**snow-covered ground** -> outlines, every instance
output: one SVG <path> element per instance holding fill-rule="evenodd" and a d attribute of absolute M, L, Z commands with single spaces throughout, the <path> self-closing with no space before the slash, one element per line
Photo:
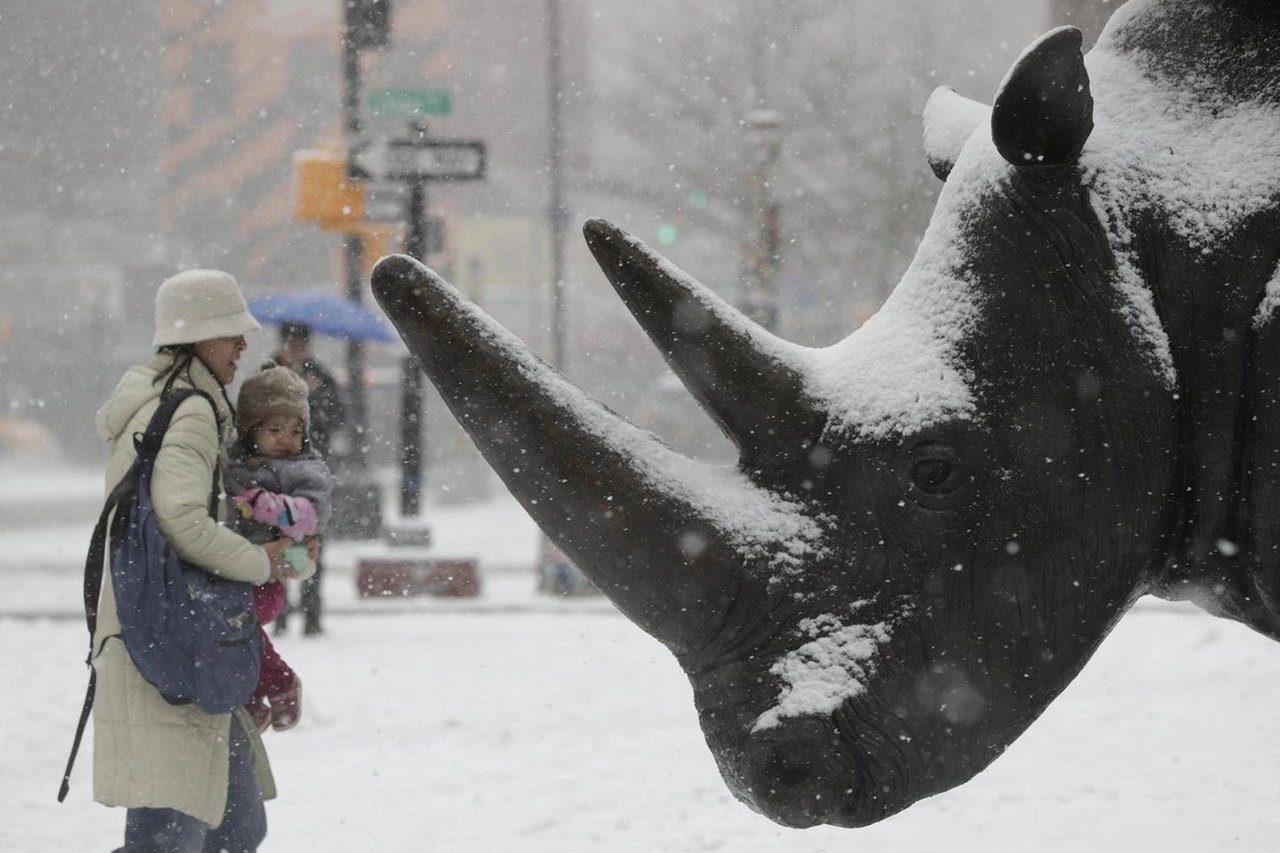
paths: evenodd
<path fill-rule="evenodd" d="M 577 853 L 723 850 L 744 853 L 878 851 L 1278 851 L 1280 841 L 1280 646 L 1239 627 L 1187 609 L 1145 602 L 1126 618 L 1078 680 L 1000 760 L 970 783 L 867 830 L 783 830 L 736 803 L 721 782 L 701 737 L 686 680 L 666 651 L 600 600 L 550 600 L 532 591 L 536 530 L 509 498 L 467 508 L 439 508 L 429 513 L 437 553 L 479 557 L 485 586 L 480 598 L 361 602 L 354 593 L 353 562 L 370 547 L 343 542 L 332 549 L 328 634 L 319 638 L 286 637 L 278 647 L 305 679 L 303 723 L 293 731 L 266 735 L 282 796 L 268 805 L 270 832 L 264 853 L 446 851 L 450 853 Z M 0 712 L 6 747 L 0 765 L 0 852 L 107 851 L 119 843 L 124 812 L 91 803 L 91 748 L 84 751 L 66 804 L 54 799 L 85 686 L 83 622 L 63 616 L 79 608 L 78 575 L 99 485 L 96 472 L 46 472 L 37 480 L 0 467 L 0 522 L 0 683 L 10 686 Z"/>

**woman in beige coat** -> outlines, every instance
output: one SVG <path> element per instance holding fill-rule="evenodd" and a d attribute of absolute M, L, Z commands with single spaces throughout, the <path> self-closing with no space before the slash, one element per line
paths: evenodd
<path fill-rule="evenodd" d="M 98 679 L 94 711 L 94 799 L 106 805 L 127 807 L 125 845 L 116 853 L 197 853 L 226 850 L 230 853 L 254 853 L 267 831 L 263 801 L 276 795 L 265 752 L 246 711 L 211 716 L 191 705 L 171 706 L 136 670 L 124 646 L 108 569 L 104 573 L 92 661 Z M 224 388 L 233 380 L 245 342 L 243 334 L 258 328 L 232 276 L 213 270 L 190 270 L 164 281 L 156 296 L 156 355 L 127 372 L 95 419 L 100 436 L 113 444 L 105 476 L 108 494 L 129 469 L 135 457 L 133 436 L 143 433 L 163 394 L 180 387 L 206 391 L 216 403 L 217 418 L 205 399 L 194 395 L 178 406 L 153 468 L 152 497 L 160 530 L 182 559 L 219 576 L 256 584 L 292 576 L 281 552 L 288 539 L 257 546 L 217 523 L 208 513 L 215 468 L 222 464 L 234 413 Z"/>

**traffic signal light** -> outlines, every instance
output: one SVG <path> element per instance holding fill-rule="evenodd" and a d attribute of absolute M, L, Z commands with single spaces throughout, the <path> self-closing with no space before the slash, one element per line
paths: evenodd
<path fill-rule="evenodd" d="M 389 44 L 391 0 L 344 0 L 346 12 L 345 23 L 345 38 L 354 49 L 384 48 Z"/>
<path fill-rule="evenodd" d="M 362 221 L 364 214 L 364 189 L 362 183 L 348 178 L 345 153 L 337 150 L 302 150 L 294 154 L 294 219 L 315 222 L 327 230 L 343 230 L 345 226 Z"/>

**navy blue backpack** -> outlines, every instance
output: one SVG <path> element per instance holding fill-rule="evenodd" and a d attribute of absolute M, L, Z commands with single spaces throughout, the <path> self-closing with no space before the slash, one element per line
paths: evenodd
<path fill-rule="evenodd" d="M 174 411 L 187 398 L 197 393 L 215 405 L 205 392 L 183 389 L 172 392 L 163 399 L 142 436 L 134 436 L 137 459 L 107 499 L 91 541 L 85 570 L 84 599 L 91 645 L 95 630 L 106 548 L 111 547 L 111 577 L 124 645 L 138 671 L 171 704 L 192 704 L 208 714 L 223 714 L 244 706 L 257 688 L 262 643 L 250 584 L 224 579 L 183 562 L 170 547 L 157 525 L 150 489 L 156 459 Z M 59 797 L 61 802 L 68 791 L 70 774 L 93 700 L 97 680 L 91 662 L 96 650 L 90 647 L 90 683 Z M 216 517 L 218 490 L 216 473 L 210 500 L 210 514 Z"/>

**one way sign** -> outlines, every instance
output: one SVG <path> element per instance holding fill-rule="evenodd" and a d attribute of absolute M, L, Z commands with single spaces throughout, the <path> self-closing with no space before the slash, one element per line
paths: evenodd
<path fill-rule="evenodd" d="M 389 139 L 382 136 L 359 141 L 349 152 L 347 165 L 349 177 L 357 180 L 380 181 L 459 180 L 483 179 L 486 159 L 485 144 L 480 140 Z"/>

